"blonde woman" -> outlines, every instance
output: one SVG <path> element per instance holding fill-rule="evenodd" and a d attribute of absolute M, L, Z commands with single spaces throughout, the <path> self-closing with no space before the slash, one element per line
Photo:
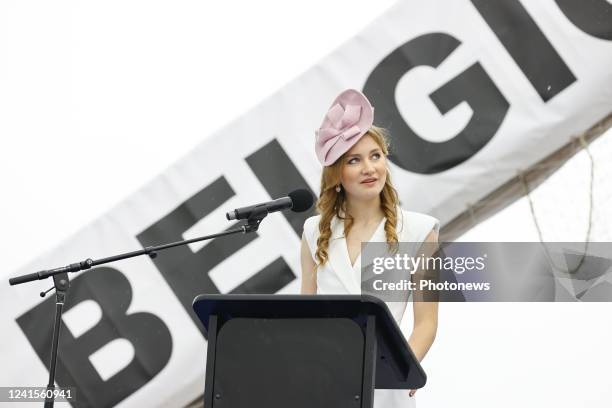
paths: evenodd
<path fill-rule="evenodd" d="M 301 294 L 361 294 L 361 243 L 366 242 L 409 242 L 419 246 L 424 242 L 437 243 L 439 221 L 427 215 L 403 210 L 399 207 L 398 195 L 392 184 L 387 163 L 388 145 L 383 129 L 373 126 L 374 109 L 366 97 L 361 92 L 350 89 L 341 93 L 334 101 L 316 134 L 315 152 L 323 167 L 320 192 L 317 207 L 319 215 L 309 218 L 305 221 L 301 249 L 302 280 Z M 437 303 L 413 301 L 413 329 L 408 341 L 417 359 L 421 361 L 433 343 L 437 328 Z M 414 407 L 414 390 L 375 390 L 374 404 L 376 408 Z M 399 325 L 407 306 L 407 301 L 386 303 Z"/>

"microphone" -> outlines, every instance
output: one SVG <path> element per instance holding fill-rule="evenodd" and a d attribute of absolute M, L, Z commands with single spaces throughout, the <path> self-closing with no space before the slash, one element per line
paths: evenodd
<path fill-rule="evenodd" d="M 290 209 L 295 212 L 302 212 L 308 210 L 313 205 L 314 199 L 312 194 L 308 190 L 302 189 L 298 189 L 291 192 L 287 197 L 283 197 L 278 199 L 250 206 L 239 208 L 226 213 L 226 218 L 229 220 L 233 220 L 248 219 L 253 212 L 259 212 L 264 211 L 268 213 Z"/>

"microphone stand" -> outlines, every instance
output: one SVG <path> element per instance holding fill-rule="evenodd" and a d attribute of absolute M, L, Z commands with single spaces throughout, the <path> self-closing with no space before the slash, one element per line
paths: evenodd
<path fill-rule="evenodd" d="M 49 366 L 49 378 L 44 408 L 52 408 L 55 400 L 55 374 L 62 314 L 70 283 L 68 273 L 82 271 L 100 265 L 147 254 L 152 260 L 157 256 L 159 251 L 192 243 L 238 233 L 247 233 L 257 231 L 261 221 L 268 215 L 268 211 L 265 207 L 253 210 L 245 224 L 223 232 L 191 239 L 155 246 L 148 246 L 143 249 L 96 260 L 89 258 L 83 261 L 70 264 L 66 266 L 23 275 L 8 279 L 11 286 L 37 280 L 53 277 L 54 286 L 44 292 L 40 292 L 40 296 L 44 297 L 49 291 L 56 289 L 56 306 L 53 330 L 51 354 Z"/>

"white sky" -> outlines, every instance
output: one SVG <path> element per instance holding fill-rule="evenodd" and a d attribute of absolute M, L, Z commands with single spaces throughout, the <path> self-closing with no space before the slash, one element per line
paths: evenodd
<path fill-rule="evenodd" d="M 273 0 L 217 2 L 105 1 L 98 5 L 63 1 L 4 1 L 0 3 L 0 183 L 3 192 L 0 201 L 0 249 L 4 277 L 44 251 L 51 250 L 64 239 L 114 206 L 188 152 L 205 137 L 261 101 L 342 44 L 388 8 L 394 1 L 311 0 L 304 2 Z M 548 240 L 582 241 L 586 227 L 588 164 L 583 153 L 534 195 Z M 580 310 L 563 305 L 544 305 L 537 309 L 528 305 L 519 305 L 504 317 L 518 319 L 514 313 L 539 313 L 549 319 L 549 339 L 538 333 L 541 349 L 560 336 L 566 336 L 565 324 L 584 325 L 579 329 L 602 342 L 611 335 L 610 330 L 597 330 L 599 319 L 609 315 L 601 305 L 582 305 Z M 538 240 L 525 199 L 465 235 L 464 240 Z M 604 185 L 612 176 L 609 164 L 612 137 L 609 131 L 596 148 L 597 161 L 594 239 L 612 241 L 609 224 L 612 195 Z M 507 320 L 528 333 L 534 333 L 543 320 Z M 167 18 L 184 20 L 180 30 L 167 30 L 156 17 L 162 12 Z M 201 49 L 185 49 L 179 41 L 186 36 L 198 36 Z M 552 376 L 542 397 L 556 390 L 558 378 L 544 367 L 539 367 L 542 374 Z M 486 398 L 476 402 L 478 390 L 457 386 L 453 393 L 473 393 L 474 406 L 486 406 Z M 536 359 L 529 343 L 522 343 L 524 354 Z M 565 397 L 556 394 L 557 401 L 582 401 L 579 396 Z M 476 305 L 462 305 L 448 312 L 475 310 Z M 189 88 L 173 79 L 180 76 L 192 79 Z M 473 322 L 472 330 L 482 329 L 485 336 L 490 327 Z M 521 384 L 508 385 L 508 392 L 521 393 Z M 167 137 L 151 139 L 148 134 L 157 133 L 163 128 Z M 575 383 L 588 388 L 590 379 L 584 378 Z M 566 374 L 580 377 L 581 371 Z M 558 356 L 551 353 L 547 358 L 554 360 Z M 556 316 L 562 306 L 564 314 Z"/>

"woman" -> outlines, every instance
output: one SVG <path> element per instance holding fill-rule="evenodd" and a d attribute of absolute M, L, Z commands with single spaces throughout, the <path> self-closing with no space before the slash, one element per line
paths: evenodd
<path fill-rule="evenodd" d="M 411 242 L 419 248 L 423 242 L 437 243 L 439 222 L 431 216 L 400 209 L 396 191 L 392 185 L 387 164 L 388 146 L 383 130 L 373 125 L 373 108 L 365 96 L 358 91 L 349 89 L 341 93 L 334 101 L 316 135 L 315 149 L 319 160 L 323 166 L 320 195 L 317 204 L 319 215 L 306 219 L 301 247 L 302 281 L 301 294 L 361 294 L 361 242 Z M 408 343 L 420 362 L 432 344 L 437 330 L 437 303 L 413 301 L 414 324 Z M 375 390 L 375 407 L 414 407 L 414 390 Z M 388 303 L 390 310 L 399 325 L 407 305 L 405 301 Z"/>

